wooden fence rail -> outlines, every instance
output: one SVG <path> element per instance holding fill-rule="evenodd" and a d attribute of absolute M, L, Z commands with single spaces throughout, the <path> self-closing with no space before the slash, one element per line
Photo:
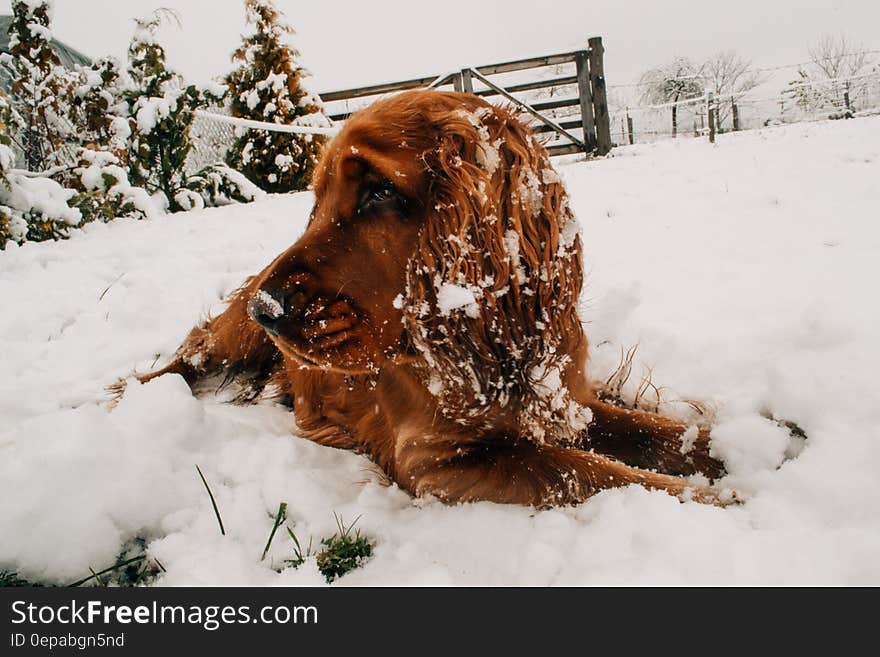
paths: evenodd
<path fill-rule="evenodd" d="M 604 72 L 604 50 L 601 37 L 589 38 L 587 49 L 468 68 L 445 74 L 322 93 L 321 98 L 326 103 L 359 99 L 371 99 L 384 94 L 412 89 L 432 87 L 437 88 L 449 87 L 486 98 L 499 97 L 535 118 L 535 133 L 555 132 L 556 140 L 547 147 L 551 155 L 558 155 L 583 152 L 589 155 L 605 155 L 611 150 L 611 135 Z M 524 81 L 506 85 L 491 77 L 513 72 L 537 70 L 571 63 L 575 65 L 575 74 Z M 579 117 L 559 121 L 549 112 L 570 107 L 579 107 Z M 552 99 L 530 103 L 515 94 L 545 90 Z M 576 85 L 577 96 L 552 98 L 555 92 Z M 338 111 L 329 116 L 333 121 L 341 121 L 351 114 L 347 111 Z M 572 130 L 582 130 L 582 137 L 572 134 Z M 475 90 L 475 82 L 483 87 Z"/>

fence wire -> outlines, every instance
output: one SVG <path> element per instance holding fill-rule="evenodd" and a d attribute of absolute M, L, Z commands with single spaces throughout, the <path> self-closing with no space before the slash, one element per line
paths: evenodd
<path fill-rule="evenodd" d="M 789 85 L 774 96 L 759 97 L 755 94 L 749 94 L 719 97 L 715 100 L 717 132 L 722 133 L 737 130 L 750 130 L 769 126 L 830 119 L 838 119 L 872 113 L 880 109 L 880 72 L 850 78 L 793 84 Z M 617 145 L 654 141 L 675 137 L 702 136 L 708 133 L 707 97 L 656 106 L 612 107 L 609 111 L 611 123 L 612 139 Z M 673 107 L 675 111 L 675 125 L 673 128 Z"/>
<path fill-rule="evenodd" d="M 207 166 L 225 161 L 228 150 L 232 147 L 239 135 L 236 127 L 228 123 L 219 121 L 203 114 L 196 114 L 190 132 L 192 146 L 186 161 L 186 174 L 191 175 Z M 209 108 L 212 113 L 228 115 L 228 110 L 221 106 Z"/>

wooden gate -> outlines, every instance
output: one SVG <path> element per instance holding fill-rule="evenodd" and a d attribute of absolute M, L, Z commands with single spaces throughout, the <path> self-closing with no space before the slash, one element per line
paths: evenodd
<path fill-rule="evenodd" d="M 549 133 L 548 150 L 552 156 L 582 152 L 589 155 L 604 155 L 612 149 L 603 62 L 604 52 L 601 36 L 588 39 L 588 48 L 571 52 L 468 68 L 441 75 L 323 93 L 321 98 L 328 107 L 331 120 L 342 121 L 352 112 L 364 106 L 380 95 L 415 88 L 451 88 L 489 98 L 501 99 L 531 115 L 535 121 L 534 128 L 536 133 Z M 531 79 L 505 82 L 503 76 L 522 71 L 534 72 Z"/>

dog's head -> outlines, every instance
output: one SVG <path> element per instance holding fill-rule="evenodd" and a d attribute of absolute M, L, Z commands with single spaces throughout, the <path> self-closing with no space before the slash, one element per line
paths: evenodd
<path fill-rule="evenodd" d="M 581 249 L 576 223 L 569 208 L 566 193 L 544 150 L 517 115 L 472 95 L 414 90 L 385 99 L 354 115 L 324 152 L 314 180 L 315 202 L 309 226 L 301 238 L 268 269 L 248 309 L 252 318 L 266 328 L 283 352 L 305 364 L 348 373 L 376 372 L 390 361 L 421 364 L 427 387 L 450 405 L 465 408 L 476 423 L 488 406 L 503 407 L 542 386 L 551 386 L 558 370 L 585 344 L 576 308 L 582 282 Z"/>

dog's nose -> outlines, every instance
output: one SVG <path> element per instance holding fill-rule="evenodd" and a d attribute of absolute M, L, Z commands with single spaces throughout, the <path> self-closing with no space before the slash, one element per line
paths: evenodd
<path fill-rule="evenodd" d="M 278 334 L 278 326 L 285 314 L 285 304 L 284 299 L 270 293 L 265 290 L 260 290 L 248 301 L 247 310 L 249 317 L 275 336 Z"/>

